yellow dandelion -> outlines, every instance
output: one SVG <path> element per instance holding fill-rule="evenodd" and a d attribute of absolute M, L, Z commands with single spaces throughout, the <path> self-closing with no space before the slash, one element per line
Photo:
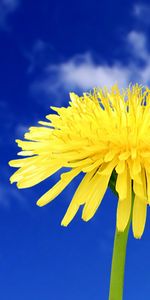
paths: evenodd
<path fill-rule="evenodd" d="M 127 226 L 130 216 L 132 204 L 132 191 L 134 195 L 132 221 L 133 233 L 136 238 L 140 238 L 145 227 L 147 206 L 150 202 L 150 136 L 149 132 L 150 128 L 150 90 L 137 85 L 131 86 L 125 90 L 120 91 L 116 84 L 111 90 L 103 89 L 96 89 L 91 93 L 85 93 L 80 97 L 73 93 L 70 94 L 71 100 L 68 107 L 52 108 L 56 113 L 47 115 L 47 122 L 39 122 L 42 126 L 29 128 L 29 132 L 25 134 L 25 141 L 19 140 L 16 141 L 23 150 L 17 154 L 27 157 L 10 161 L 10 166 L 19 168 L 10 179 L 11 183 L 17 182 L 18 188 L 27 188 L 35 185 L 52 175 L 63 167 L 68 168 L 66 172 L 62 174 L 59 181 L 37 201 L 37 205 L 42 206 L 47 204 L 60 194 L 71 181 L 81 172 L 85 174 L 75 193 L 61 224 L 67 226 L 71 221 L 77 212 L 80 206 L 83 205 L 82 219 L 86 221 L 90 220 L 97 210 L 107 189 L 108 185 L 115 184 L 115 189 L 118 194 L 117 221 L 117 227 L 118 231 L 123 232 Z M 115 177 L 115 181 L 111 180 Z"/>

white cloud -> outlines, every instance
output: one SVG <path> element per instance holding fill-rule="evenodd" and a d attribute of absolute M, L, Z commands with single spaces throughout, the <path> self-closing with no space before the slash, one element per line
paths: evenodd
<path fill-rule="evenodd" d="M 150 53 L 147 46 L 147 36 L 142 32 L 132 30 L 127 34 L 125 41 L 125 48 L 127 52 L 128 62 L 125 66 L 119 59 L 115 61 L 112 65 L 108 65 L 106 62 L 102 63 L 96 64 L 92 55 L 90 52 L 80 55 L 76 55 L 70 59 L 66 61 L 54 65 L 48 64 L 41 75 L 40 79 L 34 81 L 31 87 L 32 92 L 37 94 L 41 93 L 45 93 L 47 97 L 53 94 L 61 95 L 63 91 L 85 91 L 97 86 L 106 86 L 110 87 L 115 83 L 119 83 L 119 86 L 124 87 L 131 83 L 140 82 L 138 83 L 146 85 L 150 84 Z"/>
<path fill-rule="evenodd" d="M 10 185 L 9 180 L 10 175 L 10 171 L 9 166 L 2 166 L 1 164 L 1 172 L 3 175 L 0 179 L 0 206 L 5 208 L 9 210 L 14 200 L 16 200 L 16 202 L 15 203 L 20 205 L 23 209 L 26 208 L 28 209 L 27 206 L 28 205 L 25 197 L 22 192 L 13 185 Z"/>
<path fill-rule="evenodd" d="M 134 5 L 133 8 L 133 15 L 138 19 L 136 20 L 140 21 L 145 24 L 149 25 L 150 23 L 150 5 L 149 5 L 145 3 L 138 3 Z"/>
<path fill-rule="evenodd" d="M 8 29 L 7 19 L 9 15 L 13 13 L 17 8 L 19 4 L 19 0 L 0 0 L 0 27 L 3 29 Z"/>
<path fill-rule="evenodd" d="M 121 65 L 119 61 L 110 66 L 106 63 L 102 64 L 95 64 L 92 56 L 90 53 L 86 53 L 82 55 L 77 55 L 65 62 L 55 65 L 48 65 L 46 69 L 43 77 L 33 83 L 31 87 L 32 92 L 35 93 L 43 92 L 47 95 L 54 94 L 59 94 L 64 90 L 68 91 L 77 89 L 82 91 L 91 89 L 94 87 L 107 86 L 109 87 L 116 83 L 117 83 L 121 86 L 126 86 L 130 77 L 129 71 L 126 67 Z"/>
<path fill-rule="evenodd" d="M 22 195 L 20 191 L 15 188 L 17 187 L 10 187 L 9 182 L 8 184 L 4 183 L 0 186 L 0 206 L 1 206 L 7 209 L 10 209 L 12 200 L 14 201 L 15 200 L 24 208 L 26 205 L 26 200 L 24 196 Z"/>
<path fill-rule="evenodd" d="M 34 75 L 33 74 L 38 72 L 46 66 L 49 59 L 53 60 L 54 56 L 55 54 L 56 56 L 56 52 L 54 48 L 51 44 L 46 42 L 41 39 L 37 39 L 33 44 L 31 48 L 27 50 L 28 49 L 24 49 L 23 54 L 26 59 L 27 59 L 29 64 L 28 65 L 27 72 L 30 76 L 30 74 Z"/>
<path fill-rule="evenodd" d="M 55 72 L 58 76 L 59 80 L 58 84 L 63 85 L 66 89 L 69 85 L 70 88 L 75 88 L 75 87 L 83 89 L 89 89 L 96 86 L 103 86 L 105 85 L 110 86 L 116 82 L 122 85 L 125 85 L 128 77 L 129 76 L 128 71 L 125 67 L 121 66 L 117 61 L 114 65 L 110 66 L 106 64 L 100 65 L 95 64 L 92 57 L 91 53 L 86 53 L 80 57 L 76 56 L 66 62 L 54 67 L 49 66 L 49 72 Z"/>
<path fill-rule="evenodd" d="M 147 60 L 149 58 L 149 54 L 147 48 L 147 40 L 146 35 L 141 32 L 139 32 L 132 30 L 134 31 L 129 32 L 129 34 L 127 36 L 127 42 L 130 48 L 130 50 L 134 56 L 135 57 L 145 60 Z"/>
<path fill-rule="evenodd" d="M 137 75 L 137 78 L 141 84 L 150 85 L 150 52 L 148 51 L 147 42 L 147 37 L 144 33 L 140 32 L 133 31 L 128 34 L 127 40 L 129 43 L 131 47 L 133 55 L 133 58 L 144 61 L 143 62 L 143 65 L 138 65 L 138 60 L 137 63 L 132 63 L 132 66 L 134 70 Z"/>
<path fill-rule="evenodd" d="M 15 136 L 17 136 L 17 138 L 22 138 L 24 135 L 28 130 L 29 126 L 23 125 L 24 124 L 19 124 L 15 129 Z"/>
<path fill-rule="evenodd" d="M 42 59 L 45 54 L 45 50 L 47 47 L 46 43 L 40 39 L 38 39 L 33 45 L 32 49 L 30 50 L 32 51 L 26 51 L 25 49 L 24 54 L 25 58 L 27 58 L 29 62 L 29 66 L 27 71 L 28 73 L 32 73 L 35 70 L 36 66 L 40 64 L 41 62 L 41 57 L 42 55 Z M 43 61 L 42 62 L 43 64 Z"/>

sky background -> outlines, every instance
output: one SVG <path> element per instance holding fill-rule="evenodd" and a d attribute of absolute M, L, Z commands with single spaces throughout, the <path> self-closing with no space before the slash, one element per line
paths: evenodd
<path fill-rule="evenodd" d="M 14 139 L 23 137 L 29 126 L 35 125 L 49 113 L 50 105 L 57 106 L 67 106 L 69 98 L 69 91 L 73 91 L 81 95 L 83 91 L 87 91 L 96 86 L 110 86 L 118 81 L 120 87 L 126 87 L 129 82 L 138 82 L 144 85 L 150 85 L 150 5 L 148 0 L 139 2 L 126 0 L 103 1 L 95 0 L 90 1 L 82 0 L 71 1 L 27 0 L 0 0 L 0 148 L 0 164 L 1 168 L 0 177 L 0 300 L 85 300 L 108 300 L 109 282 L 117 200 L 109 189 L 107 192 L 98 211 L 92 220 L 86 223 L 81 220 L 81 210 L 68 228 L 64 228 L 59 225 L 81 178 L 75 179 L 57 199 L 50 204 L 42 208 L 36 206 L 37 199 L 59 179 L 59 173 L 31 189 L 17 190 L 16 185 L 9 185 L 9 176 L 15 171 L 8 166 L 8 161 L 15 158 L 18 150 Z M 147 223 L 143 237 L 140 241 L 134 239 L 131 231 L 128 245 L 126 269 L 124 299 L 133 300 L 149 299 L 150 289 L 150 212 L 148 211 Z"/>

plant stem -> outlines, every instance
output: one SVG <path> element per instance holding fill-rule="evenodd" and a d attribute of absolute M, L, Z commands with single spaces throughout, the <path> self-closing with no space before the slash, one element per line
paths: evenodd
<path fill-rule="evenodd" d="M 110 283 L 109 300 L 122 300 L 123 298 L 124 277 L 125 262 L 126 254 L 126 249 L 128 237 L 129 230 L 131 222 L 132 214 L 132 210 L 131 208 L 131 212 L 129 221 L 127 226 L 124 232 L 118 232 L 118 230 L 116 229 L 114 242 L 113 255 L 112 259 L 111 276 Z M 132 206 L 133 208 L 133 199 L 132 201 Z"/>

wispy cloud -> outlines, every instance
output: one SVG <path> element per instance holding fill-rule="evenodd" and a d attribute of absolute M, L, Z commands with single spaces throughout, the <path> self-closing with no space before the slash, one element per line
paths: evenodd
<path fill-rule="evenodd" d="M 150 84 L 150 53 L 147 46 L 147 36 L 143 32 L 139 32 L 135 30 L 131 30 L 127 35 L 125 41 L 125 48 L 127 52 L 128 60 L 128 64 L 124 65 L 120 59 L 116 60 L 112 65 L 109 65 L 105 62 L 98 64 L 94 62 L 94 58 L 90 52 L 80 55 L 76 55 L 70 59 L 61 63 L 55 64 L 56 65 L 48 64 L 47 66 L 43 71 L 40 78 L 32 83 L 31 88 L 32 93 L 38 94 L 42 93 L 46 95 L 47 97 L 53 94 L 61 95 L 63 91 L 78 90 L 83 91 L 91 89 L 97 86 L 107 86 L 109 87 L 115 83 L 119 83 L 119 86 L 123 87 L 127 86 L 130 82 L 134 83 L 138 81 L 139 82 L 146 85 Z"/>
<path fill-rule="evenodd" d="M 17 138 L 23 138 L 24 134 L 28 131 L 29 126 L 26 126 L 22 124 L 18 124 L 20 125 L 16 126 L 15 131 L 15 136 L 17 136 Z"/>
<path fill-rule="evenodd" d="M 40 69 L 39 76 L 34 79 L 30 87 L 30 91 L 38 98 L 45 100 L 44 96 L 48 98 L 53 95 L 59 97 L 65 92 L 73 91 L 80 92 L 92 89 L 94 87 L 108 86 L 109 87 L 116 83 L 123 88 L 130 83 L 138 82 L 144 85 L 150 85 L 150 52 L 148 46 L 148 37 L 145 30 L 146 25 L 150 24 L 150 5 L 142 3 L 133 4 L 132 14 L 134 15 L 133 23 L 134 23 L 133 29 L 129 31 L 124 40 L 124 52 L 123 54 L 127 59 L 126 63 L 123 62 L 121 56 L 116 59 L 110 64 L 105 60 L 101 61 L 101 52 L 99 55 L 100 63 L 97 63 L 93 54 L 87 49 L 86 53 L 77 54 L 67 60 L 64 60 L 57 63 L 52 63 L 50 60 L 43 63 L 43 68 Z M 38 53 L 38 57 L 42 57 L 42 53 L 45 53 L 46 45 L 41 40 L 36 42 L 32 54 L 32 59 L 30 62 L 31 70 L 33 69 L 35 58 Z M 141 21 L 144 24 L 141 26 Z M 140 30 L 138 29 L 140 24 Z"/>
<path fill-rule="evenodd" d="M 27 205 L 27 202 L 25 198 L 19 190 L 14 186 L 10 186 L 8 181 L 8 184 L 4 183 L 0 186 L 0 206 L 1 206 L 7 209 L 10 209 L 11 205 L 15 199 L 15 203 L 17 203 L 23 207 L 24 209 Z"/>
<path fill-rule="evenodd" d="M 14 185 L 10 185 L 9 179 L 10 175 L 9 165 L 8 167 L 7 165 L 3 166 L 1 164 L 1 174 L 3 174 L 3 175 L 0 179 L 0 206 L 6 209 L 10 209 L 13 202 L 16 204 L 18 204 L 24 209 L 28 209 L 28 207 L 26 199 L 22 192 L 23 191 L 18 190 Z"/>
<path fill-rule="evenodd" d="M 150 52 L 148 49 L 148 40 L 146 34 L 139 32 L 133 31 L 129 33 L 127 39 L 128 42 L 131 47 L 134 61 L 132 63 L 132 69 L 134 69 L 134 75 L 135 73 L 139 82 L 145 85 L 150 85 Z M 142 65 L 140 64 L 142 61 Z"/>
<path fill-rule="evenodd" d="M 133 6 L 133 14 L 138 20 L 139 21 L 140 21 L 145 24 L 149 25 L 150 23 L 150 5 L 145 3 L 141 3 L 143 2 L 139 3 L 138 3 Z"/>
<path fill-rule="evenodd" d="M 130 47 L 130 51 L 134 58 L 142 59 L 142 60 L 146 61 L 148 60 L 150 55 L 147 48 L 147 39 L 146 35 L 142 32 L 139 32 L 134 30 L 128 33 L 126 41 L 127 42 L 129 47 Z"/>
<path fill-rule="evenodd" d="M 14 12 L 17 8 L 19 4 L 20 0 L 0 0 L 0 28 L 3 29 L 7 29 L 9 28 L 8 21 L 8 16 Z"/>
<path fill-rule="evenodd" d="M 82 55 L 77 55 L 66 61 L 62 63 L 54 65 L 48 65 L 42 78 L 37 81 L 33 82 L 31 89 L 32 89 L 32 92 L 43 92 L 48 95 L 58 93 L 64 90 L 76 89 L 83 90 L 90 89 L 97 86 L 103 86 L 105 85 L 110 86 L 117 82 L 124 87 L 126 85 L 130 74 L 126 67 L 121 65 L 119 61 L 114 63 L 111 67 L 105 63 L 101 65 L 95 63 L 91 53 L 88 52 Z"/>
<path fill-rule="evenodd" d="M 33 44 L 31 48 L 32 49 L 24 49 L 24 54 L 23 52 L 24 57 L 28 60 L 29 64 L 27 71 L 27 72 L 29 75 L 40 71 L 42 67 L 43 68 L 46 67 L 47 63 L 48 60 L 53 59 L 56 52 L 54 48 L 51 44 L 46 42 L 41 39 L 37 39 Z"/>

